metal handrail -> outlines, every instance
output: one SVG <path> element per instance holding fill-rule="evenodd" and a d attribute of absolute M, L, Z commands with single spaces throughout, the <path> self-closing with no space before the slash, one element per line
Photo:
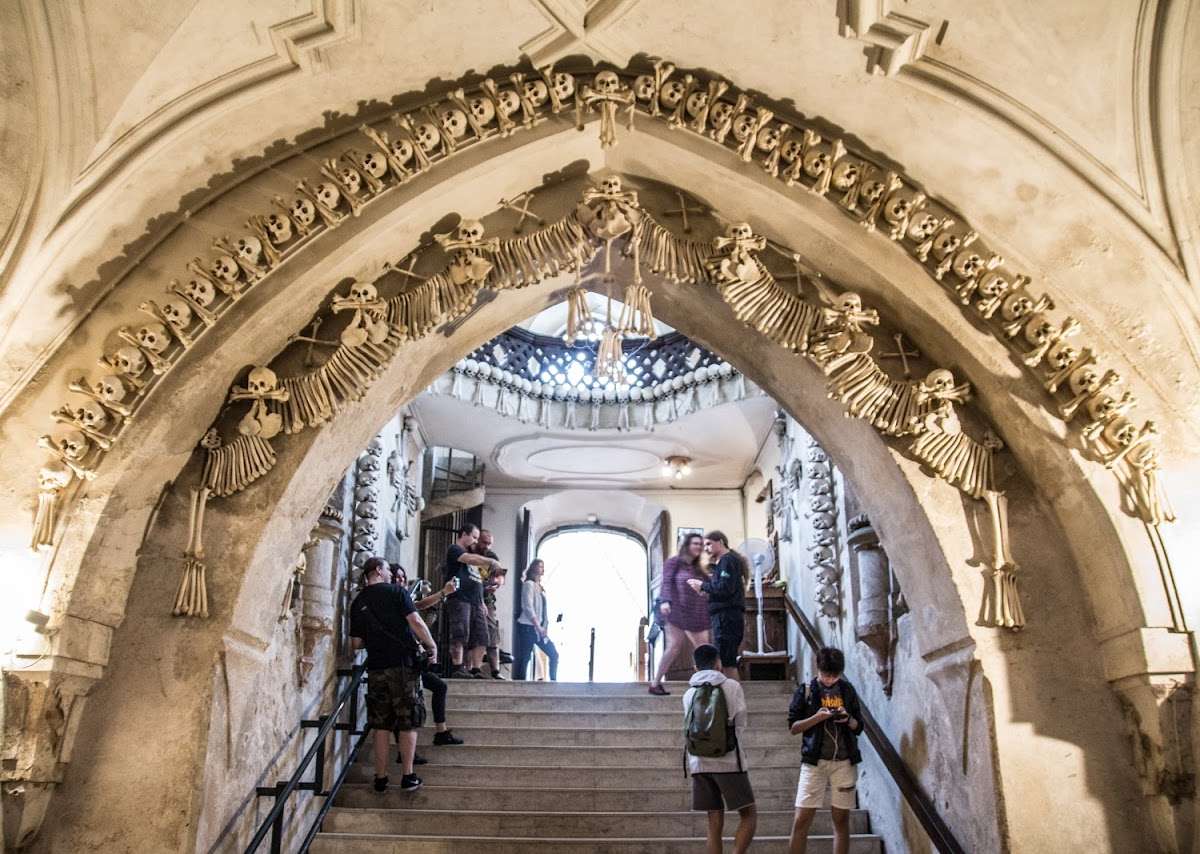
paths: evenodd
<path fill-rule="evenodd" d="M 924 829 L 935 849 L 942 854 L 965 854 L 965 849 L 961 846 L 929 797 L 925 793 L 915 775 L 892 744 L 878 722 L 859 698 L 862 728 L 909 807 Z M 815 651 L 823 646 L 818 635 L 816 627 L 794 602 L 790 595 L 785 595 L 784 600 L 788 613 L 811 648 Z"/>
<path fill-rule="evenodd" d="M 358 729 L 359 692 L 364 680 L 365 668 L 360 664 L 348 669 L 338 669 L 336 678 L 351 677 L 350 682 L 339 694 L 331 712 L 315 720 L 302 720 L 300 731 L 315 727 L 318 732 L 313 743 L 305 753 L 297 769 L 287 781 L 280 781 L 274 786 L 256 788 L 259 797 L 275 797 L 275 804 L 261 824 L 245 849 L 245 854 L 254 854 L 269 834 L 271 854 L 281 854 L 284 834 L 284 818 L 289 797 L 296 791 L 311 791 L 326 800 L 305 837 L 299 852 L 307 851 L 346 776 L 368 735 L 369 728 Z M 329 734 L 336 730 L 360 736 L 331 788 L 324 791 L 324 765 L 326 741 Z M 309 767 L 315 760 L 316 764 L 312 781 L 301 782 Z M 347 722 L 339 722 L 342 711 L 349 705 Z"/>

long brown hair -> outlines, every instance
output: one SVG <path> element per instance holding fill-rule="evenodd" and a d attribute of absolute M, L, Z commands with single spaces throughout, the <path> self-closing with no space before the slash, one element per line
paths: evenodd
<path fill-rule="evenodd" d="M 743 555 L 730 547 L 728 539 L 724 533 L 718 530 L 712 530 L 705 535 L 705 539 L 712 541 L 720 541 L 725 547 L 729 553 L 733 555 L 739 566 L 743 584 L 749 579 L 750 573 L 749 563 Z"/>
<path fill-rule="evenodd" d="M 522 579 L 524 581 L 530 581 L 530 574 L 534 569 L 536 567 L 540 565 L 542 569 L 543 576 L 545 571 L 544 562 L 541 558 L 532 560 L 523 574 Z"/>
<path fill-rule="evenodd" d="M 693 566 L 699 565 L 700 556 L 698 555 L 693 558 L 689 553 L 690 542 L 694 539 L 704 540 L 703 536 L 696 532 L 690 532 L 684 536 L 681 541 L 677 557 L 683 563 Z"/>

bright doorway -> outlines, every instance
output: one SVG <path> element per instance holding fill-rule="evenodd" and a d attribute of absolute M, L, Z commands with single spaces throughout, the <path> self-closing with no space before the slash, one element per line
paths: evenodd
<path fill-rule="evenodd" d="M 618 530 L 589 527 L 566 529 L 549 534 L 538 544 L 537 557 L 544 561 L 546 569 L 543 581 L 548 603 L 551 635 L 560 654 L 559 681 L 587 681 L 591 646 L 591 632 L 595 630 L 594 682 L 628 682 L 636 679 L 639 622 L 647 613 L 648 560 L 645 545 L 632 535 Z"/>

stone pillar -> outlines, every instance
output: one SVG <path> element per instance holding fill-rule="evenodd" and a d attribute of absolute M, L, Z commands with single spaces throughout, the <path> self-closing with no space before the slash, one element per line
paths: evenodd
<path fill-rule="evenodd" d="M 855 638 L 871 650 L 875 663 L 875 669 L 883 684 L 883 691 L 890 696 L 892 684 L 892 651 L 894 644 L 891 573 L 888 558 L 867 516 L 863 514 L 849 520 L 847 542 L 854 556 L 854 569 L 857 579 L 855 610 Z"/>
<path fill-rule="evenodd" d="M 342 512 L 327 504 L 303 549 L 308 566 L 300 582 L 300 624 L 301 646 L 298 664 L 298 685 L 304 687 L 315 664 L 317 649 L 324 639 L 334 634 L 337 584 L 341 567 L 341 542 L 345 533 Z"/>

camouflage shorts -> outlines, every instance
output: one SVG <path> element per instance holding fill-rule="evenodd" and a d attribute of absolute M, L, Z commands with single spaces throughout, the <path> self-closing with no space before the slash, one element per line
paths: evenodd
<path fill-rule="evenodd" d="M 369 671 L 366 698 L 368 724 L 372 729 L 396 732 L 416 730 L 424 724 L 426 715 L 419 668 L 400 666 L 381 670 Z"/>

